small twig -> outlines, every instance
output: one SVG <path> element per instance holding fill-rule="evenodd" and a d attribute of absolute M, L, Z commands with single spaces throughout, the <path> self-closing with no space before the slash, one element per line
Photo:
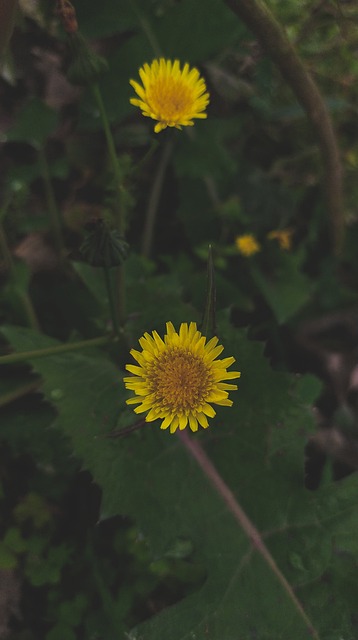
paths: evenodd
<path fill-rule="evenodd" d="M 192 438 L 186 431 L 179 431 L 179 437 L 189 454 L 194 458 L 205 475 L 211 484 L 225 503 L 232 514 L 248 538 L 252 546 L 262 557 L 268 565 L 285 591 L 307 627 L 308 631 L 315 640 L 319 640 L 318 632 L 316 631 L 289 583 L 278 567 L 274 559 L 265 545 L 259 532 L 238 503 L 233 493 L 226 484 L 201 446 L 197 439 Z"/>

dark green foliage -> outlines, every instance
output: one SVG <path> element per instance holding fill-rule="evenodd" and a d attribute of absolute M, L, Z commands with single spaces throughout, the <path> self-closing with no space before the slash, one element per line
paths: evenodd
<path fill-rule="evenodd" d="M 318 84 L 335 128 L 346 173 L 344 217 L 346 240 L 339 256 L 332 256 L 332 219 L 328 217 L 323 176 L 327 160 L 318 146 L 316 134 L 276 67 L 252 34 L 222 0 L 107 0 L 100 5 L 89 0 L 75 0 L 80 33 L 70 36 L 77 46 L 69 51 L 62 25 L 43 4 L 19 19 L 3 70 L 0 119 L 4 131 L 1 150 L 0 263 L 2 346 L 0 402 L 0 572 L 18 582 L 19 593 L 0 617 L 10 640 L 313 640 L 356 640 L 358 632 L 357 406 L 357 167 L 357 8 L 349 2 L 266 1 Z M 154 423 L 146 423 L 126 404 L 125 369 L 142 334 L 156 330 L 163 337 L 166 323 L 202 322 L 209 337 L 217 321 L 218 337 L 242 374 L 231 407 L 219 407 L 207 430 L 193 434 L 259 533 L 316 631 L 312 631 L 273 571 L 260 555 L 181 441 Z M 128 80 L 138 78 L 139 68 L 160 56 L 197 66 L 211 96 L 206 118 L 193 126 L 153 133 L 155 122 L 128 101 L 135 93 Z M 235 239 L 252 234 L 261 248 L 254 256 L 240 255 Z M 293 242 L 284 248 L 269 232 L 291 229 Z M 50 350 L 13 364 L 11 352 Z M 74 64 L 78 79 L 85 87 L 70 85 L 66 75 Z M 153 221 L 153 242 L 146 246 L 149 221 Z M 206 280 L 209 245 L 211 283 Z"/>

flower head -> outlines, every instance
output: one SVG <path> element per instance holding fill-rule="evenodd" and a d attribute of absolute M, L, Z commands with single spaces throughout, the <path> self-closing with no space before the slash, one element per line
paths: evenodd
<path fill-rule="evenodd" d="M 292 243 L 293 229 L 283 229 L 281 230 L 274 230 L 268 233 L 267 237 L 271 240 L 272 239 L 277 239 L 278 242 L 281 249 L 289 251 L 291 248 Z"/>
<path fill-rule="evenodd" d="M 210 403 L 227 406 L 231 406 L 232 402 L 228 397 L 228 391 L 237 389 L 237 385 L 229 384 L 224 381 L 240 377 L 240 372 L 226 370 L 236 361 L 232 356 L 220 360 L 216 358 L 223 352 L 223 346 L 218 345 L 218 338 L 214 337 L 206 343 L 206 339 L 197 329 L 196 323 L 182 323 L 178 333 L 169 321 L 166 325 L 167 332 L 163 340 L 155 330 L 150 334 L 146 333 L 139 341 L 143 351 L 131 350 L 131 354 L 139 365 L 127 365 L 126 369 L 134 375 L 124 378 L 125 386 L 137 395 L 127 400 L 127 404 L 139 404 L 134 410 L 137 414 L 147 412 L 146 421 L 162 420 L 161 429 L 169 428 L 172 434 L 178 429 L 182 430 L 189 424 L 191 431 L 198 431 L 198 425 L 208 428 L 208 417 L 214 417 L 216 413 Z"/>
<path fill-rule="evenodd" d="M 138 70 L 143 86 L 134 80 L 130 80 L 131 85 L 139 97 L 130 99 L 130 103 L 140 108 L 143 115 L 158 121 L 154 128 L 156 134 L 167 127 L 174 127 L 180 130 L 182 126 L 190 126 L 194 125 L 193 118 L 206 118 L 207 116 L 204 112 L 209 102 L 209 95 L 206 91 L 206 85 L 204 79 L 200 77 L 199 71 L 195 68 L 190 69 L 189 64 L 185 63 L 182 71 L 178 60 L 173 61 L 160 58 L 159 60 L 155 59 L 150 65 L 146 63 Z"/>
<path fill-rule="evenodd" d="M 243 256 L 248 257 L 255 254 L 261 250 L 261 246 L 260 245 L 252 234 L 247 234 L 236 237 L 235 242 L 236 246 L 238 250 Z"/>

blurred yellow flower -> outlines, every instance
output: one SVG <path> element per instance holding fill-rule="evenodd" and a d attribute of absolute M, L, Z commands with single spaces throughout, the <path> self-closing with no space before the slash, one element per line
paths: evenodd
<path fill-rule="evenodd" d="M 209 101 L 209 93 L 207 93 L 204 79 L 200 77 L 199 71 L 195 67 L 190 69 L 189 64 L 185 63 L 182 71 L 178 60 L 172 61 L 162 58 L 153 60 L 150 65 L 146 63 L 139 70 L 142 86 L 134 80 L 129 81 L 139 98 L 130 98 L 130 103 L 140 108 L 143 115 L 158 121 L 154 128 L 156 134 L 167 127 L 174 127 L 180 130 L 182 126 L 190 126 L 194 125 L 193 118 L 206 118 L 208 114 L 204 113 Z"/>
<path fill-rule="evenodd" d="M 268 233 L 267 237 L 271 240 L 276 238 L 279 244 L 280 248 L 287 251 L 291 249 L 292 243 L 293 229 L 283 229 L 281 230 L 274 230 Z"/>
<path fill-rule="evenodd" d="M 137 395 L 127 400 L 127 404 L 139 404 L 134 410 L 136 414 L 148 412 L 145 419 L 148 423 L 157 419 L 162 420 L 161 429 L 170 428 L 170 433 L 174 433 L 177 429 L 183 430 L 188 425 L 193 432 L 197 431 L 199 425 L 204 428 L 208 427 L 208 417 L 214 417 L 216 413 L 211 404 L 231 406 L 232 402 L 228 397 L 228 391 L 236 390 L 237 386 L 223 381 L 239 378 L 240 372 L 226 370 L 236 361 L 233 357 L 217 359 L 225 347 L 218 345 L 218 338 L 214 337 L 206 343 L 206 339 L 197 329 L 196 323 L 182 323 L 178 333 L 170 321 L 166 325 L 167 332 L 163 340 L 155 330 L 151 335 L 146 332 L 139 342 L 143 351 L 131 350 L 131 354 L 140 366 L 128 364 L 125 368 L 134 375 L 124 378 L 125 386 Z"/>
<path fill-rule="evenodd" d="M 260 245 L 252 234 L 247 234 L 236 237 L 235 244 L 238 250 L 243 256 L 248 257 L 255 254 L 261 250 L 261 246 Z"/>

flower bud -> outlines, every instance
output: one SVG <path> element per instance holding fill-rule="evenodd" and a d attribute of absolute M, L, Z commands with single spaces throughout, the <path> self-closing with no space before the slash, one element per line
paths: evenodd
<path fill-rule="evenodd" d="M 120 235 L 117 229 L 110 229 L 103 220 L 97 220 L 87 225 L 85 238 L 80 248 L 80 252 L 87 263 L 95 267 L 100 267 L 109 268 L 121 265 L 125 260 L 128 254 L 129 245 Z"/>
<path fill-rule="evenodd" d="M 67 77 L 72 84 L 82 85 L 86 85 L 96 81 L 108 68 L 108 64 L 106 60 L 91 49 L 84 38 L 78 31 L 67 35 L 67 42 L 70 54 L 70 62 L 67 71 Z"/>

